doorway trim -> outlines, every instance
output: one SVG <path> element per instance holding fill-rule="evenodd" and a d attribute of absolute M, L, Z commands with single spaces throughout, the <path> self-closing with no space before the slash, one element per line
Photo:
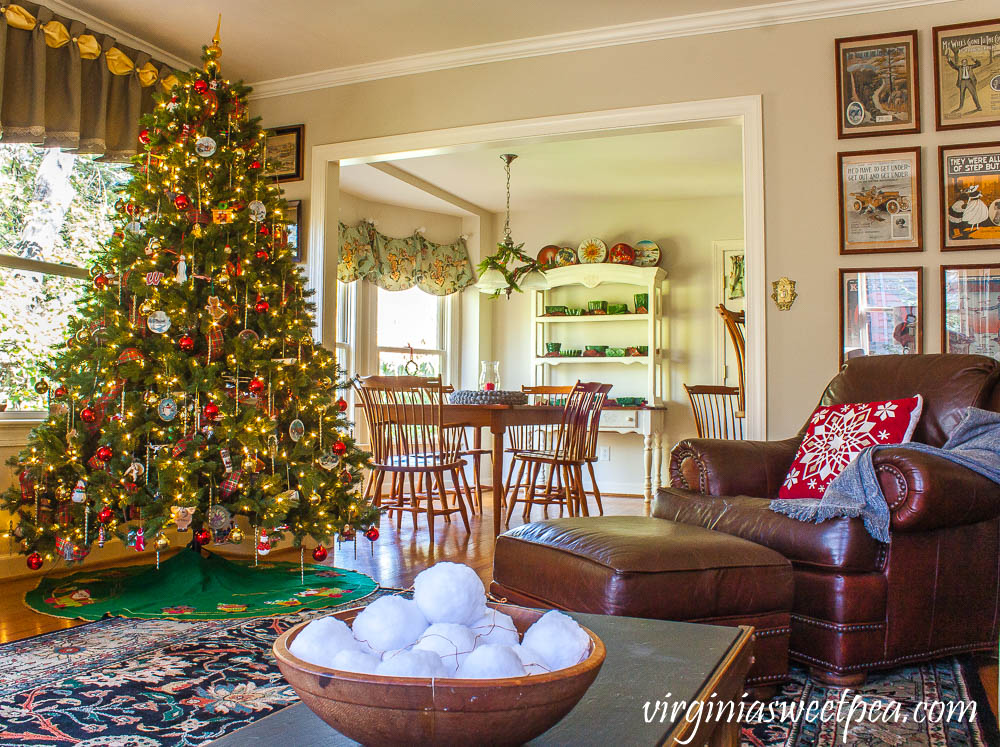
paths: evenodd
<path fill-rule="evenodd" d="M 747 432 L 749 439 L 767 438 L 765 237 L 762 98 L 758 95 L 575 113 L 432 130 L 313 146 L 311 150 L 311 203 L 306 271 L 309 285 L 315 292 L 314 300 L 319 311 L 318 340 L 331 348 L 336 335 L 336 292 L 331 293 L 332 303 L 325 303 L 326 289 L 335 288 L 337 280 L 340 166 L 436 155 L 471 148 L 571 136 L 591 136 L 601 133 L 628 134 L 632 131 L 729 119 L 742 123 L 743 143 L 743 206 L 747 299 Z"/>

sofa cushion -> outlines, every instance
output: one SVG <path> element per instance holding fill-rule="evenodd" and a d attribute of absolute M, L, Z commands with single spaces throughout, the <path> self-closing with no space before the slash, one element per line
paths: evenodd
<path fill-rule="evenodd" d="M 921 394 L 924 400 L 922 416 L 913 435 L 913 440 L 935 446 L 941 446 L 958 423 L 965 409 L 970 406 L 995 409 L 1000 402 L 1000 393 L 996 392 L 1000 369 L 998 361 L 984 356 L 948 354 L 926 354 L 922 355 L 892 355 L 861 357 L 849 360 L 838 375 L 830 382 L 819 404 L 824 405 L 895 399 Z"/>
<path fill-rule="evenodd" d="M 738 536 L 775 550 L 794 563 L 822 568 L 834 568 L 853 571 L 877 571 L 883 568 L 885 546 L 872 538 L 858 519 L 839 518 L 817 523 L 799 521 L 770 510 L 768 499 L 744 496 L 715 497 L 677 488 L 662 488 L 657 493 L 653 508 L 654 517 L 695 525 Z"/>
<path fill-rule="evenodd" d="M 607 516 L 568 518 L 531 523 L 506 532 L 497 539 L 494 561 L 494 581 L 504 588 L 564 609 L 671 620 L 713 620 L 790 610 L 792 599 L 792 571 L 789 562 L 776 552 L 730 535 L 649 517 Z"/>

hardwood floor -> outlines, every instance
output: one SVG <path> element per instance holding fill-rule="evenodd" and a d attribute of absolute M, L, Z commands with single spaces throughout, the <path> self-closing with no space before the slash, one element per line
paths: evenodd
<path fill-rule="evenodd" d="M 404 517 L 401 529 L 396 529 L 395 520 L 383 520 L 380 529 L 381 537 L 374 544 L 359 536 L 355 550 L 354 543 L 338 544 L 324 564 L 360 571 L 373 577 L 380 585 L 407 589 L 419 572 L 432 563 L 444 560 L 466 563 L 475 569 L 485 583 L 491 581 L 494 540 L 492 533 L 492 514 L 488 507 L 484 514 L 470 517 L 471 531 L 467 534 L 457 516 L 450 524 L 438 519 L 436 525 L 434 549 L 429 547 L 426 523 L 421 518 L 415 531 L 409 517 Z M 0 642 L 17 640 L 47 632 L 76 626 L 82 622 L 41 615 L 30 610 L 23 605 L 23 595 L 38 583 L 38 575 L 5 582 L 0 601 Z M 603 500 L 606 514 L 623 515 L 641 515 L 644 511 L 642 498 L 605 496 Z M 991 702 L 993 713 L 997 715 L 997 665 L 992 661 L 980 668 L 980 677 Z M 298 552 L 290 549 L 271 553 L 271 558 L 294 561 Z M 132 558 L 131 563 L 149 562 L 152 553 Z M 519 513 L 512 519 L 511 526 L 519 525 L 521 521 Z M 534 518 L 541 518 L 541 511 L 536 507 Z"/>

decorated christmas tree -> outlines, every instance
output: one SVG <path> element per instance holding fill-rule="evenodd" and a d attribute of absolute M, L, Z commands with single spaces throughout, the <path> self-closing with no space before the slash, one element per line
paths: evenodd
<path fill-rule="evenodd" d="M 176 84 L 157 97 L 154 111 L 144 117 L 127 197 L 119 203 L 120 222 L 70 320 L 64 345 L 53 351 L 46 380 L 36 387 L 49 399 L 49 417 L 33 431 L 28 446 L 15 461 L 19 482 L 4 495 L 5 508 L 13 515 L 12 532 L 33 570 L 50 561 L 80 562 L 92 548 L 116 536 L 138 551 L 170 544 L 164 529 L 173 524 L 192 533 L 193 545 L 247 540 L 234 518 L 245 515 L 260 554 L 288 533 L 298 546 L 308 537 L 316 542 L 313 558 L 326 558 L 325 543 L 359 529 L 375 539 L 377 510 L 360 498 L 361 473 L 368 456 L 352 440 L 338 370 L 329 351 L 313 344 L 312 304 L 287 244 L 286 205 L 274 180 L 266 175 L 266 139 L 256 119 L 248 117 L 248 87 L 221 77 L 218 33 L 203 54 L 204 69 L 176 74 Z"/>

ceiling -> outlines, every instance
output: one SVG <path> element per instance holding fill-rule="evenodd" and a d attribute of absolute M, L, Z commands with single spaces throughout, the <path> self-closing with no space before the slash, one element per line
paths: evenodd
<path fill-rule="evenodd" d="M 218 13 L 222 13 L 223 70 L 231 77 L 255 82 L 439 51 L 664 18 L 760 5 L 759 0 L 614 0 L 507 0 L 500 2 L 449 0 L 230 0 L 167 2 L 159 0 L 57 0 L 46 4 L 70 16 L 77 9 L 188 62 L 198 61 L 202 45 L 210 42 Z"/>
<path fill-rule="evenodd" d="M 671 200 L 742 194 L 742 131 L 739 125 L 728 123 L 722 125 L 622 135 L 525 143 L 518 146 L 489 147 L 446 154 L 395 161 L 391 164 L 437 187 L 489 211 L 497 214 L 505 209 L 505 175 L 500 153 L 515 152 L 519 156 L 511 166 L 512 210 L 568 199 Z M 459 215 L 467 213 L 368 165 L 351 165 L 341 168 L 341 190 L 365 199 L 424 210 Z"/>

